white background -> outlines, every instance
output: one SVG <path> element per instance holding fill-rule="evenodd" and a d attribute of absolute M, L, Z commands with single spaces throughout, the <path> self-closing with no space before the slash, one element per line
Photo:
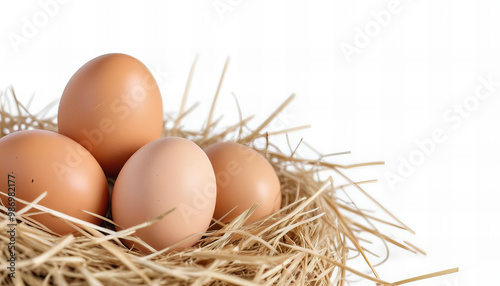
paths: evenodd
<path fill-rule="evenodd" d="M 257 114 L 253 127 L 264 119 L 294 91 L 298 96 L 283 115 L 270 126 L 271 131 L 310 123 L 313 128 L 289 135 L 293 146 L 302 138 L 323 153 L 349 151 L 353 153 L 329 159 L 342 164 L 378 160 L 385 161 L 387 165 L 347 171 L 356 180 L 379 179 L 379 183 L 365 186 L 370 193 L 417 232 L 415 236 L 396 231 L 389 231 L 394 237 L 411 241 L 428 252 L 427 257 L 395 250 L 389 262 L 377 268 L 382 278 L 392 281 L 458 266 L 461 273 L 416 284 L 421 285 L 493 285 L 493 276 L 498 273 L 499 209 L 498 193 L 500 130 L 500 87 L 495 87 L 488 99 L 478 100 L 474 98 L 480 77 L 500 81 L 499 1 L 408 1 L 373 0 L 369 1 L 226 1 L 74 1 L 49 7 L 48 17 L 43 7 L 48 0 L 35 1 L 12 1 L 0 3 L 0 89 L 13 85 L 20 99 L 26 103 L 34 93 L 33 112 L 59 98 L 68 80 L 81 65 L 99 55 L 111 52 L 127 53 L 141 60 L 155 73 L 162 92 L 166 111 L 175 112 L 179 105 L 191 63 L 196 54 L 200 56 L 188 104 L 200 102 L 196 115 L 186 124 L 198 128 L 204 123 L 226 57 L 231 55 L 231 62 L 216 111 L 229 122 L 238 119 L 232 92 L 236 95 L 245 115 Z M 422 157 L 416 142 L 429 139 L 437 128 L 443 130 L 446 139 Z M 399 175 L 398 167 L 413 155 L 414 170 L 401 176 L 402 180 L 394 185 L 385 178 L 388 173 Z M 388 11 L 388 5 L 395 8 L 383 24 L 374 22 L 381 10 Z M 463 106 L 464 100 L 468 111 L 460 116 L 453 112 L 454 105 Z M 349 44 L 356 52 L 347 58 L 342 48 Z M 369 34 L 363 43 L 356 42 L 367 28 Z M 39 27 L 28 32 L 26 20 Z M 299 153 L 311 156 L 302 145 Z"/>

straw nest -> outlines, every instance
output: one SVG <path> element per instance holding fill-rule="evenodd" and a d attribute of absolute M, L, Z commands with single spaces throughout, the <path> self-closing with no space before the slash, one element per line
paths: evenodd
<path fill-rule="evenodd" d="M 202 131 L 187 131 L 182 128 L 182 121 L 194 108 L 186 108 L 186 99 L 194 68 L 193 64 L 180 110 L 176 116 L 167 116 L 166 122 L 172 128 L 165 128 L 164 135 L 188 138 L 203 147 L 218 141 L 232 140 L 251 146 L 266 157 L 274 167 L 280 179 L 282 190 L 282 210 L 266 219 L 249 225 L 242 225 L 254 209 L 247 211 L 228 224 L 212 221 L 221 226 L 216 230 L 207 231 L 199 244 L 181 252 L 168 253 L 167 249 L 148 254 L 124 247 L 119 238 L 131 238 L 135 230 L 155 222 L 160 218 L 123 231 L 115 231 L 111 220 L 106 219 L 102 226 L 92 225 L 41 206 L 38 202 L 43 200 L 43 195 L 16 213 L 16 278 L 9 277 L 7 257 L 11 257 L 7 245 L 9 241 L 7 208 L 0 206 L 0 271 L 2 284 L 26 285 L 345 285 L 350 278 L 371 281 L 380 285 L 397 285 L 458 271 L 452 269 L 390 283 L 379 277 L 369 258 L 378 257 L 364 246 L 366 241 L 362 234 L 369 234 L 386 244 L 391 244 L 415 253 L 422 251 L 408 242 L 398 242 L 381 233 L 376 227 L 382 225 L 413 232 L 369 195 L 360 185 L 371 181 L 354 182 L 343 173 L 343 169 L 382 164 L 378 162 L 346 166 L 327 162 L 326 155 L 314 160 L 298 158 L 295 154 L 296 147 L 285 153 L 273 144 L 273 137 L 300 129 L 301 127 L 270 133 L 262 131 L 285 107 L 293 98 L 293 94 L 266 120 L 257 128 L 251 131 L 246 124 L 252 118 L 242 118 L 238 123 L 216 132 L 217 120 L 212 120 L 214 108 L 227 67 L 227 61 L 207 121 Z M 0 95 L 0 132 L 1 137 L 18 130 L 37 129 L 57 130 L 55 118 L 46 116 L 51 106 L 36 114 L 30 113 L 29 108 L 18 101 L 13 88 Z M 33 212 L 49 212 L 74 225 L 75 235 L 58 236 L 29 218 Z M 384 220 L 357 207 L 356 202 L 343 200 L 336 195 L 347 187 L 363 194 L 390 219 Z M 350 266 L 349 258 L 360 256 L 371 271 L 359 271 Z M 322 180 L 318 173 L 330 171 L 330 176 Z M 335 185 L 337 177 L 348 183 L 343 185 Z M 0 190 L 2 197 L 7 190 Z"/>

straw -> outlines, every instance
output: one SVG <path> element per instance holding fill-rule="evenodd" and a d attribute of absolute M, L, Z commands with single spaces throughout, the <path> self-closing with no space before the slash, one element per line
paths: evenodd
<path fill-rule="evenodd" d="M 339 168 L 353 173 L 359 168 L 374 167 L 384 162 L 370 162 L 345 165 L 332 161 L 336 156 L 350 153 L 342 152 L 324 155 L 316 151 L 312 145 L 304 141 L 284 152 L 273 143 L 276 137 L 310 127 L 300 126 L 264 133 L 264 129 L 285 109 L 296 95 L 291 95 L 266 119 L 253 130 L 248 125 L 253 117 L 243 118 L 237 102 L 240 121 L 225 128 L 216 128 L 220 121 L 214 120 L 216 104 L 230 60 L 226 61 L 204 128 L 197 131 L 183 129 L 182 123 L 196 106 L 186 109 L 187 97 L 197 61 L 196 57 L 190 70 L 182 102 L 178 114 L 164 123 L 173 123 L 171 128 L 165 127 L 164 134 L 183 137 L 192 140 L 203 148 L 213 143 L 234 138 L 236 142 L 250 146 L 265 156 L 273 166 L 280 180 L 283 204 L 281 210 L 263 220 L 246 225 L 244 223 L 258 206 L 254 206 L 227 224 L 217 221 L 211 222 L 220 226 L 218 230 L 208 230 L 198 244 L 179 252 L 149 249 L 154 253 L 141 253 L 137 248 L 129 249 L 119 241 L 126 239 L 148 246 L 134 235 L 136 230 L 151 225 L 169 213 L 134 227 L 116 231 L 110 221 L 97 226 L 43 206 L 45 193 L 31 202 L 22 201 L 27 205 L 16 213 L 16 278 L 10 278 L 6 270 L 9 253 L 6 246 L 9 241 L 7 208 L 0 206 L 0 265 L 2 269 L 1 284 L 13 285 L 167 285 L 344 285 L 351 279 L 360 279 L 384 285 L 399 285 L 457 272 L 458 268 L 423 275 L 416 270 L 415 277 L 391 283 L 392 273 L 377 273 L 376 266 L 389 258 L 390 244 L 413 253 L 426 253 L 408 241 L 401 241 L 378 230 L 383 228 L 396 232 L 413 232 L 410 228 L 389 211 L 361 186 L 377 180 L 354 181 Z M 57 131 L 55 118 L 45 116 L 53 105 L 34 115 L 17 98 L 12 87 L 5 92 L 0 95 L 0 137 L 22 129 L 44 129 Z M 35 212 L 48 213 L 68 222 L 76 230 L 72 235 L 59 236 L 30 217 Z M 372 202 L 371 209 L 363 209 L 353 202 L 345 189 L 353 187 Z M 381 240 L 387 248 L 387 253 L 377 253 L 378 249 L 370 249 L 370 236 Z M 318 153 L 319 159 L 301 158 L 299 154 L 303 145 Z M 359 256 L 371 271 L 368 273 L 351 265 L 351 260 Z M 327 179 L 321 179 L 320 173 L 329 172 Z M 348 198 L 340 197 L 338 192 L 344 190 Z M 6 194 L 0 190 L 0 197 L 5 198 Z M 389 220 L 382 218 L 382 214 L 389 215 Z"/>

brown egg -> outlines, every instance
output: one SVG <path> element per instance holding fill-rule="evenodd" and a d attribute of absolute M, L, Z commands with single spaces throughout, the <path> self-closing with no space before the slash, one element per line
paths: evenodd
<path fill-rule="evenodd" d="M 0 189 L 11 192 L 16 199 L 21 199 L 30 202 L 46 191 L 47 195 L 38 204 L 66 214 L 98 225 L 102 220 L 84 212 L 86 211 L 105 216 L 108 207 L 109 195 L 107 181 L 103 171 L 93 156 L 80 145 L 69 138 L 51 131 L 35 130 L 26 130 L 12 133 L 0 139 Z M 30 217 L 46 226 L 53 231 L 60 234 L 66 234 L 76 231 L 72 227 L 62 220 L 49 214 L 38 214 Z M 5 207 L 13 201 L 4 196 L 0 196 Z M 14 203 L 16 211 L 22 209 L 25 205 L 18 201 Z M 31 209 L 36 213 L 40 210 Z"/>
<path fill-rule="evenodd" d="M 58 123 L 59 133 L 68 136 L 82 145 L 93 154 L 108 176 L 115 176 L 129 157 L 142 146 L 161 137 L 163 126 L 163 107 L 160 92 L 154 77 L 144 64 L 130 56 L 122 54 L 106 54 L 93 59 L 80 68 L 69 81 L 63 93 L 60 103 L 58 114 Z"/>
<path fill-rule="evenodd" d="M 159 221 L 145 228 L 137 230 L 136 235 L 158 251 L 181 242 L 171 250 L 181 250 L 196 243 L 209 226 L 214 212 L 216 197 L 216 189 L 215 176 L 209 160 L 201 148 L 194 143 L 186 139 L 174 137 L 169 137 L 156 140 L 139 149 L 126 163 L 117 177 L 112 196 L 112 214 L 114 222 L 121 228 L 128 228 L 152 220 L 170 210 L 176 208 L 173 212 L 164 217 Z M 146 251 L 144 247 L 136 245 L 139 249 Z M 131 241 L 124 241 L 130 247 Z"/>
<path fill-rule="evenodd" d="M 255 222 L 268 216 L 280 209 L 281 203 L 281 196 L 280 183 L 276 173 L 270 163 L 261 155 L 254 150 L 241 144 L 229 142 L 216 143 L 206 148 L 205 151 L 211 162 L 216 176 L 217 184 L 217 199 L 214 217 L 216 219 L 221 219 L 224 215 L 223 222 L 228 222 L 236 217 L 254 205 L 260 205 L 245 223 Z"/>

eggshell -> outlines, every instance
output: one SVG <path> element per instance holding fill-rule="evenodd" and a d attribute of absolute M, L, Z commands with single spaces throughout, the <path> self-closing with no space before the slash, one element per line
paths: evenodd
<path fill-rule="evenodd" d="M 123 165 L 132 154 L 145 144 L 161 137 L 163 126 L 163 107 L 160 92 L 154 77 L 144 64 L 130 56 L 122 54 L 106 54 L 89 61 L 76 72 L 69 81 L 64 91 L 60 102 L 58 114 L 58 127 L 60 133 L 73 139 L 90 151 L 100 164 L 108 176 L 116 176 Z"/>
<path fill-rule="evenodd" d="M 104 173 L 95 158 L 79 144 L 69 138 L 51 131 L 35 130 L 26 130 L 12 133 L 0 139 L 0 189 L 5 192 L 9 189 L 16 199 L 21 199 L 30 202 L 46 191 L 47 195 L 38 204 L 86 221 L 99 225 L 102 221 L 82 210 L 105 216 L 108 207 L 109 195 L 107 181 Z M 31 217 L 46 226 L 56 233 L 63 234 L 74 232 L 76 230 L 62 220 L 49 214 L 38 214 Z M 24 207 L 23 203 L 16 201 L 14 210 L 18 211 Z M 2 202 L 7 206 L 10 201 L 5 196 L 1 196 Z M 40 210 L 33 209 L 34 213 Z"/>
<path fill-rule="evenodd" d="M 260 205 L 249 218 L 246 223 L 255 222 L 272 214 L 281 208 L 281 196 L 280 183 L 276 173 L 270 163 L 261 155 L 253 149 L 238 143 L 226 142 L 220 142 L 207 147 L 205 151 L 211 162 L 216 176 L 217 184 L 217 199 L 214 216 L 215 219 L 220 219 L 225 216 L 222 220 L 224 223 L 230 221 L 254 205 Z"/>
<path fill-rule="evenodd" d="M 112 196 L 112 213 L 114 222 L 121 228 L 128 228 L 152 220 L 170 210 L 175 210 L 157 222 L 145 228 L 137 230 L 136 235 L 158 251 L 167 247 L 174 246 L 171 250 L 181 250 L 192 245 L 198 241 L 209 226 L 214 212 L 216 197 L 216 189 L 215 176 L 209 160 L 201 148 L 194 143 L 186 139 L 174 137 L 169 137 L 156 140 L 139 149 L 126 163 L 116 179 Z M 128 246 L 132 245 L 130 241 L 124 241 Z M 136 245 L 140 249 L 146 251 L 144 247 Z"/>

